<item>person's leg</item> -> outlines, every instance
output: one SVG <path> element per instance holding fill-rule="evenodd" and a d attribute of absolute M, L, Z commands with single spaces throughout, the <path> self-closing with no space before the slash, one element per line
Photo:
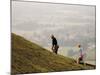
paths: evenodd
<path fill-rule="evenodd" d="M 56 44 L 55 48 L 55 52 L 57 55 L 58 50 L 58 46 Z"/>
<path fill-rule="evenodd" d="M 55 47 L 55 54 L 57 54 L 57 51 Z"/>
<path fill-rule="evenodd" d="M 57 48 L 55 51 L 56 55 L 57 53 Z"/>
<path fill-rule="evenodd" d="M 79 65 L 82 60 L 80 56 L 77 61 L 77 62 Z"/>
<path fill-rule="evenodd" d="M 54 51 L 55 47 L 53 45 L 52 49 L 53 53 L 55 53 L 55 49 Z"/>
<path fill-rule="evenodd" d="M 55 53 L 55 50 L 53 49 L 55 49 L 53 45 L 52 52 Z"/>

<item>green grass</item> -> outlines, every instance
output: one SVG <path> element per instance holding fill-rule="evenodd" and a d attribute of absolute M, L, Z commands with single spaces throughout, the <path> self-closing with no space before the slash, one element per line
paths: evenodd
<path fill-rule="evenodd" d="M 55 53 L 49 52 L 49 51 L 34 43 L 29 41 L 22 37 L 13 33 L 12 34 L 11 38 L 12 42 L 11 41 L 12 45 L 12 48 L 11 46 L 12 53 L 11 68 L 11 73 L 13 74 L 17 74 L 32 73 L 48 72 L 67 71 L 74 70 L 78 70 L 93 69 L 93 67 L 89 66 L 85 66 L 78 64 L 75 63 L 75 60 L 59 55 L 53 54 Z"/>

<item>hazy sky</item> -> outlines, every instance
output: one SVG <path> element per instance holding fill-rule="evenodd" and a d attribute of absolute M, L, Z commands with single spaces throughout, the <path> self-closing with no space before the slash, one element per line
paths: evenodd
<path fill-rule="evenodd" d="M 87 6 L 77 5 L 59 4 L 44 3 L 30 2 L 24 2 L 12 1 L 12 32 L 19 34 L 29 39 L 30 40 L 35 42 L 41 45 L 50 45 L 51 43 L 50 35 L 53 34 L 57 37 L 60 45 L 64 44 L 68 45 L 65 42 L 69 41 L 70 42 L 69 40 L 73 41 L 73 39 L 75 43 L 75 41 L 79 41 L 77 42 L 78 44 L 85 36 L 85 39 L 88 38 L 93 40 L 95 36 L 95 7 L 93 6 Z M 46 40 L 45 42 L 43 41 Z M 82 36 L 83 38 L 81 38 Z M 62 39 L 64 40 L 61 40 Z"/>

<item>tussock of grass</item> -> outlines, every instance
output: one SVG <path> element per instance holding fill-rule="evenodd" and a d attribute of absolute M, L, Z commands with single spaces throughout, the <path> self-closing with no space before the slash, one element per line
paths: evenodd
<path fill-rule="evenodd" d="M 31 73 L 46 72 L 64 71 L 75 70 L 89 69 L 93 69 L 92 68 L 91 66 L 86 66 L 80 65 L 75 63 L 75 60 L 59 55 L 53 54 L 55 53 L 50 52 L 47 50 L 38 45 L 27 40 L 22 37 L 17 35 L 13 33 L 12 34 L 11 38 L 12 40 L 12 49 L 11 47 L 12 51 L 12 61 L 11 61 L 12 63 L 11 68 L 12 74 L 16 74 Z"/>

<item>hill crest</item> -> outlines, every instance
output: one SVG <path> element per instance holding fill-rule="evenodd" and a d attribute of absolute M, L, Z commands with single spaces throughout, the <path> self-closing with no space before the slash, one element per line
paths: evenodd
<path fill-rule="evenodd" d="M 34 43 L 29 41 L 22 37 L 13 33 L 12 32 L 11 38 L 12 42 L 11 40 L 12 47 L 11 48 L 12 52 L 11 57 L 12 55 L 11 66 L 11 73 L 14 74 L 18 74 L 33 73 L 48 72 L 66 71 L 77 70 L 83 70 L 90 69 L 94 69 L 94 68 L 90 66 L 86 66 L 78 64 L 76 64 L 75 60 L 74 60 L 70 58 L 59 55 L 57 55 L 49 51 L 38 45 Z"/>

